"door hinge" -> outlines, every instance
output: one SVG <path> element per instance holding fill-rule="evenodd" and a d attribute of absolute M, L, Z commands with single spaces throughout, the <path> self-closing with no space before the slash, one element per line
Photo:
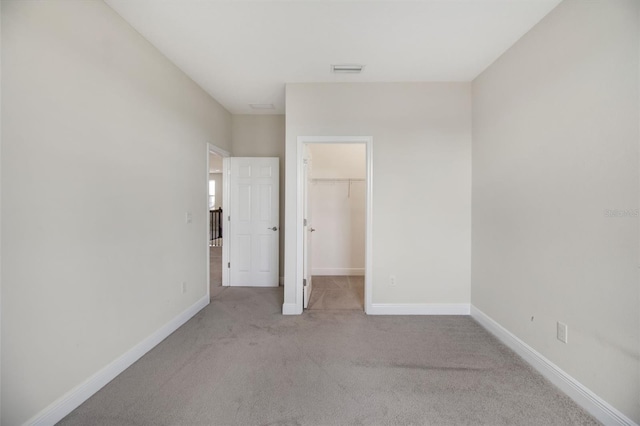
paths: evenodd
<path fill-rule="evenodd" d="M 307 280 L 305 279 L 303 279 L 303 286 L 305 286 L 306 288 L 307 284 Z"/>
<path fill-rule="evenodd" d="M 228 268 L 230 268 L 230 262 L 228 262 Z"/>
<path fill-rule="evenodd" d="M 307 219 L 305 219 L 307 218 L 303 219 L 303 226 L 307 226 Z"/>
<path fill-rule="evenodd" d="M 228 221 L 230 221 L 230 214 L 228 217 Z"/>

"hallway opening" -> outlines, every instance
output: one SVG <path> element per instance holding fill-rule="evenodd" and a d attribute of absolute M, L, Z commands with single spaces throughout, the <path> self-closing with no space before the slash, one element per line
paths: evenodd
<path fill-rule="evenodd" d="M 212 299 L 221 293 L 226 287 L 223 286 L 223 244 L 224 240 L 223 217 L 223 157 L 219 154 L 213 151 L 209 150 L 208 155 L 208 200 L 209 222 L 208 226 L 209 276 L 209 288 L 210 298 Z"/>

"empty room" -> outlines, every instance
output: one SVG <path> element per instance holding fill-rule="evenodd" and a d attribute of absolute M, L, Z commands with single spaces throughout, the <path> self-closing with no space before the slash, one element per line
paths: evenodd
<path fill-rule="evenodd" d="M 400 0 L 396 1 L 76 0 L 1 0 L 0 5 L 0 421 L 1 425 L 636 425 L 640 423 L 640 0 Z"/>

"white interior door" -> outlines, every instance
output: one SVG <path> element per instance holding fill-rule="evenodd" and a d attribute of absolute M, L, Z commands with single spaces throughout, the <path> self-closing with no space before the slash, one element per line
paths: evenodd
<path fill-rule="evenodd" d="M 279 158 L 272 158 L 231 157 L 229 161 L 229 238 L 229 286 L 275 287 L 279 285 L 279 234 L 278 230 L 279 220 Z"/>
<path fill-rule="evenodd" d="M 303 180 L 304 184 L 303 209 L 304 214 L 303 225 L 303 282 L 303 306 L 305 310 L 308 306 L 312 290 L 311 259 L 311 241 L 313 229 L 311 220 L 310 195 L 311 165 L 311 156 L 308 148 L 305 144 L 305 155 L 303 167 Z"/>

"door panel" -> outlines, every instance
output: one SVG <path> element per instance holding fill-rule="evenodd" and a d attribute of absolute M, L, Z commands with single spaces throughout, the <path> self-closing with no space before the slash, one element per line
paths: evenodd
<path fill-rule="evenodd" d="M 311 261 L 311 250 L 312 224 L 309 190 L 311 175 L 311 156 L 310 151 L 305 144 L 304 162 L 303 167 L 303 180 L 304 184 L 303 191 L 303 210 L 304 214 L 303 231 L 303 275 L 304 279 L 303 290 L 303 307 L 305 310 L 308 306 L 312 290 Z"/>
<path fill-rule="evenodd" d="M 273 237 L 270 235 L 260 235 L 259 238 L 258 269 L 259 272 L 269 272 L 271 267 L 271 256 L 272 258 L 271 248 L 273 245 Z"/>
<path fill-rule="evenodd" d="M 271 158 L 231 157 L 229 168 L 229 179 L 230 183 L 229 234 L 230 255 L 229 282 L 231 286 L 279 286 L 278 256 L 279 236 L 278 228 L 279 222 L 278 202 L 279 192 L 279 158 Z"/>
<path fill-rule="evenodd" d="M 237 235 L 237 253 L 251 253 L 251 235 Z M 239 256 L 236 262 L 238 266 L 238 272 L 250 272 L 251 268 L 250 257 L 248 256 Z"/>
<path fill-rule="evenodd" d="M 269 185 L 258 185 L 259 197 L 259 210 L 260 220 L 268 222 L 272 220 L 272 207 L 271 203 L 272 197 L 272 192 L 271 194 L 272 187 Z"/>
<path fill-rule="evenodd" d="M 247 222 L 251 220 L 251 185 L 243 184 L 239 184 L 238 187 L 238 206 L 237 204 L 238 211 L 237 215 L 239 220 L 243 222 Z"/>

